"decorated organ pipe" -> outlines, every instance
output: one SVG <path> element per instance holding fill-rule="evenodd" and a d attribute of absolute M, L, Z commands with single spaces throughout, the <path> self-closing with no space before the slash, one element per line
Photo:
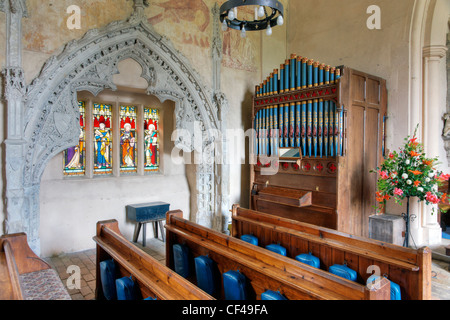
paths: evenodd
<path fill-rule="evenodd" d="M 344 107 L 338 106 L 338 91 L 337 87 L 341 74 L 341 69 L 304 57 L 293 54 L 279 68 L 274 70 L 264 81 L 255 88 L 255 104 L 254 127 L 256 131 L 256 140 L 254 144 L 254 151 L 256 155 L 277 156 L 280 148 L 300 148 L 303 157 L 320 158 L 345 156 L 344 140 L 345 118 L 346 113 Z"/>

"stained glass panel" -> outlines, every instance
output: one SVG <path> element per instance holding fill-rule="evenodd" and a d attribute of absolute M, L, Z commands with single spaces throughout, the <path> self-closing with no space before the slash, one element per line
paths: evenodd
<path fill-rule="evenodd" d="M 85 147 L 85 113 L 85 101 L 79 101 L 78 104 L 80 115 L 80 126 L 79 145 L 69 148 L 63 152 L 64 175 L 71 176 L 80 176 L 85 174 L 85 156 L 86 152 Z"/>
<path fill-rule="evenodd" d="M 112 105 L 94 103 L 93 113 L 94 147 L 94 174 L 98 175 L 111 174 L 112 172 Z"/>
<path fill-rule="evenodd" d="M 120 143 L 120 166 L 122 173 L 137 172 L 137 146 L 136 142 L 137 138 L 136 131 L 136 117 L 137 115 L 136 110 L 137 108 L 133 106 L 120 106 L 120 124 L 121 128 Z"/>
<path fill-rule="evenodd" d="M 146 172 L 154 172 L 159 170 L 159 110 L 156 109 L 144 108 L 144 127 L 145 131 L 144 140 L 144 149 L 145 151 L 144 156 L 145 160 L 145 164 L 144 168 Z"/>

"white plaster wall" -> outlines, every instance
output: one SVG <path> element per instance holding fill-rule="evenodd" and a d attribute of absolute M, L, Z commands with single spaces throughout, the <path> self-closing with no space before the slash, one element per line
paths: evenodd
<path fill-rule="evenodd" d="M 114 101 L 118 99 L 126 104 L 127 99 L 134 99 L 138 102 L 160 109 L 161 122 L 159 127 L 162 131 L 161 142 L 161 172 L 142 176 L 137 175 L 114 177 L 64 177 L 62 171 L 63 158 L 61 153 L 50 161 L 42 177 L 40 196 L 40 204 L 41 222 L 40 226 L 41 246 L 41 254 L 45 256 L 94 248 L 93 238 L 97 221 L 113 219 L 118 220 L 121 232 L 131 241 L 135 224 L 126 219 L 125 205 L 158 201 L 170 203 L 170 210 L 181 209 L 189 219 L 191 195 L 189 188 L 189 181 L 184 165 L 177 165 L 172 162 L 171 153 L 173 146 L 171 135 L 175 128 L 174 119 L 174 103 L 170 101 L 162 103 L 155 97 L 148 97 L 142 94 L 140 89 L 146 88 L 146 81 L 138 76 L 142 73 L 141 67 L 134 60 L 129 59 L 120 63 L 118 67 L 120 74 L 114 76 L 114 81 L 124 91 L 119 93 L 108 91 L 100 93 L 98 97 L 101 101 Z M 147 238 L 153 236 L 153 228 L 149 225 L 147 229 Z"/>
<path fill-rule="evenodd" d="M 158 201 L 170 203 L 170 209 L 180 209 L 185 213 L 185 217 L 189 219 L 190 207 L 190 194 L 188 179 L 184 165 L 177 165 L 172 162 L 171 153 L 174 146 L 171 140 L 171 134 L 175 128 L 174 117 L 175 102 L 167 101 L 162 103 L 155 97 L 145 95 L 143 90 L 148 86 L 145 80 L 141 78 L 142 68 L 133 59 L 127 59 L 118 64 L 120 74 L 114 76 L 114 82 L 121 90 L 117 92 L 105 91 L 92 99 L 102 101 L 118 101 L 124 103 L 140 103 L 160 109 L 160 128 L 162 132 L 160 136 L 160 164 L 160 173 L 144 175 L 137 175 L 114 177 L 64 177 L 62 171 L 63 158 L 61 154 L 52 159 L 45 171 L 41 183 L 40 201 L 41 224 L 40 223 L 41 251 L 43 256 L 48 256 L 64 252 L 70 252 L 93 248 L 94 244 L 92 238 L 95 234 L 97 221 L 113 219 L 118 220 L 120 229 L 126 238 L 132 239 L 135 224 L 126 219 L 125 205 Z M 147 237 L 153 237 L 153 230 L 150 224 L 147 228 Z"/>
<path fill-rule="evenodd" d="M 40 212 L 41 218 L 40 227 L 42 256 L 81 250 L 93 246 L 92 238 L 97 220 L 114 218 L 118 219 L 122 230 L 128 237 L 132 234 L 133 226 L 123 220 L 125 216 L 124 204 L 156 199 L 173 203 L 172 209 L 181 209 L 188 215 L 196 210 L 196 199 L 191 195 L 195 189 L 195 166 L 169 166 L 168 154 L 164 155 L 164 174 L 141 178 L 135 177 L 123 178 L 100 178 L 88 180 L 68 179 L 62 176 L 62 160 L 61 155 L 54 158 L 48 165 L 42 178 Z M 27 0 L 28 18 L 23 19 L 23 66 L 27 83 L 31 82 L 39 73 L 45 61 L 53 55 L 57 55 L 66 43 L 73 39 L 80 39 L 89 29 L 102 27 L 111 22 L 128 18 L 132 10 L 132 1 L 122 0 L 101 0 L 97 1 L 81 0 L 76 3 L 82 10 L 81 30 L 69 30 L 66 26 L 66 21 L 69 16 L 66 12 L 67 7 L 74 3 L 70 1 L 41 0 Z M 176 8 L 165 7 L 166 0 L 152 0 L 146 14 L 157 32 L 170 39 L 176 49 L 183 54 L 199 74 L 206 86 L 210 86 L 212 82 L 212 63 L 210 46 L 212 42 L 212 23 L 210 10 L 216 1 L 208 0 L 196 2 L 190 15 L 179 17 L 172 15 Z M 241 60 L 248 64 L 254 62 L 257 68 L 250 70 L 224 64 L 222 71 L 223 80 L 221 89 L 229 100 L 230 111 L 227 115 L 227 121 L 230 128 L 244 129 L 246 119 L 242 120 L 244 108 L 250 111 L 252 88 L 260 77 L 260 44 L 259 37 L 249 36 L 249 42 L 240 42 L 240 46 L 233 44 L 233 57 Z M 230 180 L 232 197 L 231 203 L 240 203 L 242 198 L 248 199 L 248 180 L 243 182 L 240 171 L 248 172 L 247 168 L 239 164 L 233 172 Z M 5 15 L 0 11 L 0 62 L 4 62 L 5 42 Z M 142 89 L 142 84 L 130 85 L 130 80 L 123 76 L 122 81 L 115 79 L 118 85 L 133 89 Z M 239 145 L 234 151 L 240 158 L 245 157 L 245 150 Z M 4 140 L 4 130 L 0 130 L 0 140 Z M 0 111 L 1 119 L 5 120 L 2 107 Z M 3 209 L 0 215 L 0 223 L 4 218 Z M 170 131 L 164 138 L 170 140 Z M 4 120 L 0 124 L 0 129 L 4 128 Z M 58 235 L 64 236 L 61 240 L 56 240 Z M 155 196 L 155 185 L 158 192 Z M 4 207 L 1 201 L 0 208 Z"/>
<path fill-rule="evenodd" d="M 340 1 L 318 0 L 304 0 L 301 6 L 291 6 L 290 17 L 296 17 L 288 20 L 288 52 L 308 57 L 333 66 L 344 65 L 365 72 L 379 76 L 387 80 L 388 94 L 388 105 L 389 119 L 387 123 L 387 148 L 396 149 L 402 142 L 404 137 L 407 133 L 408 127 L 406 115 L 408 114 L 409 62 L 409 32 L 413 0 L 390 1 L 386 0 L 363 0 L 359 1 L 347 0 Z M 370 5 L 378 5 L 381 10 L 381 30 L 369 30 L 365 24 L 370 15 L 365 12 Z"/>

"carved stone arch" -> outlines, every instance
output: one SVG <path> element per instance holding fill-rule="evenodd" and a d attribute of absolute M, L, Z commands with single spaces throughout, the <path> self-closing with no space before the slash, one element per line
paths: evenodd
<path fill-rule="evenodd" d="M 143 71 L 142 76 L 149 84 L 147 92 L 158 97 L 162 101 L 169 99 L 174 100 L 176 105 L 176 128 L 190 132 L 193 141 L 193 124 L 200 128 L 202 135 L 202 149 L 209 150 L 213 139 L 208 137 L 209 129 L 225 129 L 219 122 L 217 97 L 223 97 L 222 93 L 214 92 L 203 85 L 200 77 L 183 55 L 175 49 L 168 39 L 156 33 L 151 25 L 143 19 L 132 18 L 128 20 L 114 22 L 100 29 L 89 30 L 81 39 L 70 41 L 59 55 L 51 57 L 45 64 L 39 76 L 28 86 L 24 95 L 24 127 L 22 152 L 23 160 L 22 167 L 7 173 L 8 185 L 23 186 L 6 191 L 10 201 L 8 207 L 9 221 L 22 221 L 5 227 L 10 232 L 22 231 L 27 232 L 30 245 L 35 252 L 40 253 L 39 236 L 39 192 L 41 178 L 47 164 L 54 156 L 78 142 L 79 130 L 79 118 L 77 98 L 77 91 L 87 90 L 96 95 L 104 89 L 117 90 L 113 80 L 113 75 L 118 73 L 117 65 L 120 61 L 131 58 L 140 64 Z M 204 186 L 197 186 L 197 197 L 199 204 L 207 200 L 207 205 L 199 205 L 198 221 L 204 221 L 204 216 L 214 218 L 215 211 L 222 209 L 216 207 L 214 194 L 216 179 L 220 180 L 220 173 L 214 174 L 213 166 L 198 165 L 197 174 L 197 181 L 205 181 Z M 193 149 L 193 145 L 176 140 L 185 149 Z M 205 214 L 201 213 L 204 208 L 208 210 Z M 7 153 L 7 162 L 11 159 Z"/>

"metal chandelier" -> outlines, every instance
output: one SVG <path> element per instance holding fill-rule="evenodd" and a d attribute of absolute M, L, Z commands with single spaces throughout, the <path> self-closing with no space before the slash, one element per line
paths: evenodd
<path fill-rule="evenodd" d="M 222 30 L 225 31 L 229 28 L 240 30 L 242 38 L 246 36 L 246 31 L 251 31 L 266 30 L 267 35 L 272 35 L 272 27 L 284 24 L 284 10 L 283 6 L 279 1 L 273 0 L 228 0 L 220 8 L 220 20 L 222 24 Z M 244 6 L 255 6 L 255 13 L 254 20 L 242 20 L 238 19 L 237 8 Z"/>

